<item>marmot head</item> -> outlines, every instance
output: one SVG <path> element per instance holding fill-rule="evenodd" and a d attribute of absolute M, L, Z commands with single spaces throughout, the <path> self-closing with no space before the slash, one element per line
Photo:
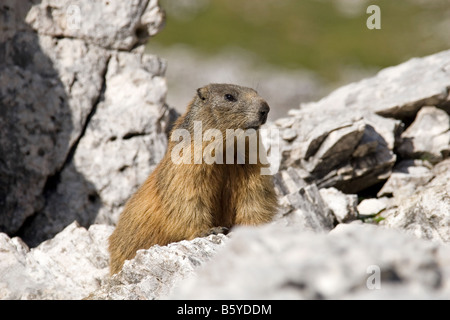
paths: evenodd
<path fill-rule="evenodd" d="M 215 123 L 210 125 L 216 125 L 216 128 L 221 130 L 232 129 L 259 129 L 267 120 L 268 114 L 270 110 L 269 106 L 265 100 L 261 98 L 255 90 L 246 87 L 230 84 L 210 84 L 197 90 L 197 96 L 194 103 L 198 109 L 197 112 L 210 114 Z"/>

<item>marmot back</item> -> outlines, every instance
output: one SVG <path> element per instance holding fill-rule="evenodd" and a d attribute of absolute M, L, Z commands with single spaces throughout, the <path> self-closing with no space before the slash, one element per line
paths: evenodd
<path fill-rule="evenodd" d="M 223 228 L 230 228 L 235 225 L 257 225 L 271 221 L 277 207 L 277 200 L 271 176 L 261 175 L 261 168 L 266 166 L 260 158 L 262 145 L 259 138 L 259 127 L 266 122 L 270 107 L 253 89 L 229 84 L 211 84 L 197 90 L 197 94 L 188 107 L 186 113 L 177 120 L 172 130 L 167 152 L 162 160 L 140 188 L 128 201 L 120 217 L 116 228 L 109 240 L 111 275 L 120 271 L 125 260 L 133 258 L 138 249 L 148 248 L 155 244 L 164 245 L 169 243 L 207 235 Z M 239 152 L 239 139 L 245 142 L 245 150 L 243 154 Z M 229 133 L 235 131 L 235 135 L 230 137 Z"/>

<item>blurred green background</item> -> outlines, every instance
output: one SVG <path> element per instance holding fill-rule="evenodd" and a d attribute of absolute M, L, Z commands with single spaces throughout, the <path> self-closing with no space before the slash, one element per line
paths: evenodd
<path fill-rule="evenodd" d="M 191 0 L 160 0 L 160 4 L 166 12 L 166 26 L 162 31 L 150 40 L 147 46 L 148 51 L 168 59 L 169 103 L 171 88 L 182 91 L 177 83 L 182 68 L 174 66 L 173 60 L 179 60 L 180 56 L 170 58 L 170 49 L 179 50 L 180 45 L 206 57 L 216 56 L 225 51 L 235 50 L 238 54 L 244 52 L 250 54 L 254 69 L 269 65 L 284 71 L 299 70 L 311 72 L 325 90 L 318 90 L 316 85 L 311 89 L 303 89 L 315 94 L 297 96 L 288 101 L 276 100 L 285 108 L 297 107 L 299 102 L 320 97 L 342 84 L 375 74 L 380 69 L 401 63 L 412 57 L 423 56 L 450 48 L 450 0 L 382 0 L 376 1 L 354 0 Z M 366 11 L 370 4 L 377 4 L 381 10 L 381 30 L 369 30 L 366 26 L 366 22 L 370 15 Z M 187 98 L 173 100 L 176 105 L 185 103 Z M 260 83 L 265 76 L 255 76 Z M 200 66 L 189 74 L 203 68 Z M 230 76 L 230 81 L 236 81 Z"/>
<path fill-rule="evenodd" d="M 165 29 L 152 40 L 159 45 L 168 46 L 177 43 L 183 43 L 209 54 L 214 54 L 226 47 L 240 47 L 256 54 L 267 63 L 292 68 L 305 68 L 315 71 L 325 79 L 336 80 L 342 66 L 351 65 L 376 67 L 380 68 L 395 65 L 411 57 L 421 56 L 437 52 L 448 48 L 450 44 L 450 1 L 428 0 L 423 1 L 393 0 L 368 1 L 360 0 L 336 1 L 304 0 L 230 0 L 196 1 L 160 0 L 161 6 L 166 10 L 167 18 Z M 369 30 L 366 26 L 366 20 L 370 15 L 365 12 L 369 4 L 377 4 L 381 10 L 381 30 Z"/>

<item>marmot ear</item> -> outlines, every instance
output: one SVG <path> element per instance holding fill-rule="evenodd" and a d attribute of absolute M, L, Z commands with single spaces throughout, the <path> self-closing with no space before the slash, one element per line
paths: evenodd
<path fill-rule="evenodd" d="M 203 88 L 198 88 L 197 90 L 197 94 L 200 99 L 204 101 L 205 100 L 207 99 L 208 95 L 209 91 L 208 93 L 208 88 L 206 87 L 201 87 Z"/>

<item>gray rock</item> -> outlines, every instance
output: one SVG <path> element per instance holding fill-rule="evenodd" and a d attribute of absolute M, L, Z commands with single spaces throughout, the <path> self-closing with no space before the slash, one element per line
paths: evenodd
<path fill-rule="evenodd" d="M 195 272 L 197 276 L 188 278 L 179 285 L 169 297 L 173 299 L 351 299 L 359 298 L 372 299 L 403 299 L 407 298 L 420 299 L 450 298 L 449 274 L 450 250 L 449 246 L 439 245 L 415 238 L 396 231 L 374 226 L 360 224 L 356 225 L 340 225 L 329 234 L 319 234 L 299 231 L 295 228 L 278 227 L 271 225 L 261 228 L 243 228 L 235 231 L 232 238 L 221 252 L 220 257 L 216 256 Z"/>
<path fill-rule="evenodd" d="M 99 223 L 115 224 L 122 208 L 128 198 L 144 181 L 164 155 L 167 147 L 167 132 L 170 120 L 170 110 L 164 103 L 167 90 L 166 82 L 164 76 L 166 64 L 157 57 L 144 54 L 119 52 L 112 56 L 106 76 L 106 88 L 103 101 L 98 106 L 74 155 L 73 165 L 76 170 L 89 178 L 99 195 L 102 205 L 94 222 Z M 67 181 L 66 188 L 71 189 L 70 185 L 74 181 Z"/>
<path fill-rule="evenodd" d="M 362 200 L 358 205 L 357 208 L 359 215 L 364 216 L 369 216 L 378 214 L 383 211 L 387 209 L 390 203 L 389 199 L 385 197 L 381 198 L 371 198 Z"/>
<path fill-rule="evenodd" d="M 75 223 L 67 227 L 54 238 L 46 241 L 37 247 L 30 250 L 27 245 L 18 238 L 9 238 L 5 233 L 0 233 L 0 299 L 81 299 L 94 290 L 98 289 L 109 274 L 109 254 L 107 250 L 107 240 L 114 227 L 103 225 L 93 225 L 87 230 Z"/>
<path fill-rule="evenodd" d="M 358 215 L 357 205 L 358 203 L 358 196 L 354 194 L 345 194 L 335 188 L 324 188 L 319 190 L 321 196 L 323 200 L 332 211 L 334 215 L 339 223 L 347 223 L 357 219 Z"/>
<path fill-rule="evenodd" d="M 401 135 L 402 142 L 398 148 L 398 152 L 403 156 L 409 158 L 425 158 L 431 162 L 437 163 L 443 159 L 443 155 L 450 155 L 450 117 L 444 110 L 428 106 L 420 109 L 414 121 Z"/>
<path fill-rule="evenodd" d="M 365 124 L 361 121 L 357 121 L 348 125 L 343 125 L 340 127 L 336 127 L 321 134 L 309 145 L 304 160 L 302 158 L 302 167 L 303 167 L 313 174 L 324 176 L 323 172 L 328 172 L 330 168 L 334 168 L 342 163 L 342 159 L 349 159 L 354 152 L 365 131 Z"/>
<path fill-rule="evenodd" d="M 298 110 L 289 111 L 290 118 L 277 120 L 275 124 L 283 136 L 281 152 L 282 156 L 281 169 L 293 166 L 301 168 L 309 173 L 304 179 L 309 183 L 316 183 L 320 188 L 334 187 L 347 193 L 355 193 L 386 180 L 390 175 L 397 158 L 394 149 L 404 125 L 400 120 L 409 122 L 423 106 L 433 105 L 445 110 L 449 109 L 448 90 L 450 86 L 449 66 L 450 60 L 450 51 L 445 51 L 423 58 L 415 58 L 397 66 L 384 69 L 375 76 L 340 88 L 318 102 L 302 104 Z M 439 145 L 434 152 L 445 156 L 449 153 L 448 142 L 448 129 L 437 129 L 436 139 L 427 139 L 426 144 Z M 449 121 L 439 121 L 447 126 Z"/>
<path fill-rule="evenodd" d="M 88 296 L 89 299 L 99 299 L 103 300 L 110 299 L 118 300 L 129 299 L 157 299 L 169 295 L 176 287 L 180 281 L 193 275 L 194 271 L 218 253 L 227 241 L 227 237 L 222 234 L 217 235 L 212 235 L 205 238 L 197 238 L 191 241 L 183 241 L 163 246 L 156 245 L 146 250 L 139 250 L 135 258 L 131 260 L 126 261 L 121 271 L 108 279 L 102 287 Z"/>
<path fill-rule="evenodd" d="M 97 105 L 71 159 L 61 172 L 55 187 L 47 195 L 47 204 L 23 229 L 23 238 L 33 246 L 54 235 L 74 220 L 85 226 L 95 223 L 115 224 L 127 199 L 144 181 L 151 171 L 164 155 L 167 144 L 166 131 L 169 121 L 170 111 L 164 103 L 166 84 L 163 77 L 165 65 L 158 57 L 137 53 L 111 53 L 105 78 L 105 88 L 101 102 Z M 90 177 L 87 184 L 84 177 Z"/>
<path fill-rule="evenodd" d="M 308 185 L 301 177 L 302 173 L 301 170 L 292 167 L 285 170 L 281 170 L 274 175 L 274 179 L 275 189 L 279 198 L 279 209 L 274 219 L 273 223 L 286 226 L 295 226 L 302 230 L 310 230 L 318 232 L 323 232 L 331 230 L 336 223 L 336 218 L 333 213 L 324 201 L 316 185 Z"/>
<path fill-rule="evenodd" d="M 318 188 L 313 184 L 300 189 L 296 192 L 291 193 L 283 197 L 279 200 L 280 208 L 272 223 L 284 226 L 295 226 L 300 230 L 306 230 L 318 232 L 326 232 L 331 230 L 336 224 L 336 219 L 332 212 L 322 198 Z"/>
<path fill-rule="evenodd" d="M 276 120 L 275 123 L 278 127 L 285 128 L 291 128 L 294 123 L 295 123 L 295 119 L 293 117 L 291 118 L 281 118 Z"/>
<path fill-rule="evenodd" d="M 400 198 L 397 202 L 397 207 L 391 209 L 383 214 L 384 219 L 383 224 L 392 228 L 404 230 L 418 237 L 438 242 L 450 242 L 450 160 L 446 160 L 435 167 L 433 171 L 434 178 L 428 183 L 419 188 L 410 196 Z"/>
<path fill-rule="evenodd" d="M 448 87 L 450 87 L 450 49 L 421 58 L 413 58 L 399 65 L 383 69 L 376 76 L 344 86 L 340 88 L 318 102 L 305 105 L 301 108 L 319 110 L 326 110 L 331 108 L 342 111 L 364 111 L 368 109 L 372 112 L 385 117 L 392 117 L 397 119 L 414 118 L 419 109 L 424 106 L 448 106 Z"/>
<path fill-rule="evenodd" d="M 282 138 L 287 141 L 291 141 L 295 139 L 297 136 L 297 134 L 296 130 L 292 129 L 287 129 L 283 131 Z"/>
<path fill-rule="evenodd" d="M 302 177 L 305 174 L 299 168 L 290 167 L 286 170 L 282 170 L 273 175 L 274 178 L 275 190 L 279 196 L 284 196 L 288 194 L 297 192 L 301 188 L 308 186 Z"/>
<path fill-rule="evenodd" d="M 418 160 L 404 160 L 395 165 L 392 173 L 387 181 L 377 195 L 378 197 L 389 196 L 393 196 L 395 200 L 398 200 L 410 196 L 420 187 L 428 183 L 434 176 L 430 168 L 431 165 L 426 161 Z"/>
<path fill-rule="evenodd" d="M 0 205 L 3 209 L 0 213 L 0 230 L 12 234 L 18 231 L 25 219 L 43 208 L 45 200 L 44 194 L 50 185 L 49 178 L 62 168 L 72 149 L 81 135 L 89 114 L 100 94 L 106 62 L 108 58 L 104 50 L 90 46 L 79 40 L 56 39 L 39 35 L 28 29 L 22 20 L 30 3 L 24 2 L 20 5 L 15 2 L 4 4 L 6 20 L 0 20 L 0 28 L 5 29 L 5 41 L 0 47 L 0 103 L 1 107 L 0 118 L 1 133 L 0 138 Z M 18 29 L 12 29 L 9 24 L 15 25 Z"/>
<path fill-rule="evenodd" d="M 0 139 L 0 231 L 20 236 L 32 247 L 51 237 L 75 220 L 86 227 L 95 222 L 114 223 L 124 203 L 163 155 L 166 145 L 166 135 L 174 114 L 165 104 L 166 84 L 164 77 L 165 63 L 159 58 L 143 53 L 143 47 L 135 47 L 161 29 L 163 15 L 156 1 L 137 1 L 126 5 L 119 1 L 94 2 L 86 1 L 43 1 L 36 3 L 29 1 L 17 2 L 8 0 L 2 5 L 0 23 L 1 36 L 0 55 L 0 127 L 2 132 Z M 133 49 L 133 53 L 118 50 L 128 50 Z"/>
<path fill-rule="evenodd" d="M 382 181 L 388 177 L 396 160 L 396 156 L 393 152 L 395 137 L 400 127 L 400 120 L 386 119 L 368 112 L 363 113 L 357 110 L 353 112 L 344 112 L 332 109 L 320 114 L 314 109 L 300 109 L 293 113 L 295 121 L 290 129 L 279 127 L 282 138 L 286 130 L 297 130 L 296 137 L 290 142 L 284 141 L 281 146 L 282 159 L 281 168 L 293 166 L 299 167 L 308 173 L 302 177 L 309 183 L 314 182 L 321 188 L 333 186 L 347 193 L 355 193 Z"/>
<path fill-rule="evenodd" d="M 130 50 L 135 46 L 146 41 L 151 36 L 157 33 L 160 29 L 164 20 L 164 15 L 158 5 L 158 0 L 138 0 L 130 3 L 116 0 L 100 1 L 79 0 L 74 1 L 43 0 L 38 4 L 34 5 L 26 16 L 26 22 L 39 33 L 56 37 L 73 38 L 82 39 L 89 43 L 106 48 Z"/>

